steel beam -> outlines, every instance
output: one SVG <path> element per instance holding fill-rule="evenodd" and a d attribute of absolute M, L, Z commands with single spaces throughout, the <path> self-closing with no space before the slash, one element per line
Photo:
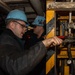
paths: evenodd
<path fill-rule="evenodd" d="M 55 2 L 47 1 L 47 2 L 46 6 L 47 4 L 46 8 L 48 10 L 52 10 L 52 9 L 56 11 L 61 11 L 59 10 L 64 11 L 75 11 L 75 2 Z"/>

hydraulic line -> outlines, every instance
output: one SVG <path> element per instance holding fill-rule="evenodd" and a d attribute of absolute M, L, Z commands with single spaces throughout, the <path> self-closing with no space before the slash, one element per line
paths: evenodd
<path fill-rule="evenodd" d="M 64 60 L 61 60 L 61 75 L 64 75 Z"/>
<path fill-rule="evenodd" d="M 68 42 L 68 50 L 67 51 L 69 60 L 68 61 L 69 65 L 70 63 L 70 70 L 71 68 L 70 73 L 72 75 L 74 75 L 74 68 L 72 56 L 71 51 L 71 42 Z M 70 10 L 69 15 L 69 24 L 72 22 L 72 12 Z M 69 37 L 70 39 L 71 33 L 71 29 L 69 25 Z M 73 0 L 70 1 L 73 2 Z"/>
<path fill-rule="evenodd" d="M 69 43 L 68 46 L 68 51 L 67 49 L 69 60 L 68 59 L 68 64 L 70 64 L 71 71 L 70 69 L 71 72 L 69 73 L 72 75 L 74 75 L 74 68 L 72 56 L 71 51 L 71 43 Z"/>

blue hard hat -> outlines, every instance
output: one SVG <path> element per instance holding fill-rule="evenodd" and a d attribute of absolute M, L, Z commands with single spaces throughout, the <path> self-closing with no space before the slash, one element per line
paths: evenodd
<path fill-rule="evenodd" d="M 41 16 L 37 16 L 32 24 L 33 25 L 40 26 L 44 26 L 45 17 Z"/>
<path fill-rule="evenodd" d="M 23 21 L 28 25 L 26 14 L 25 15 L 24 11 L 16 9 L 11 11 L 10 11 L 6 18 L 6 20 L 12 19 L 17 20 L 22 20 Z"/>

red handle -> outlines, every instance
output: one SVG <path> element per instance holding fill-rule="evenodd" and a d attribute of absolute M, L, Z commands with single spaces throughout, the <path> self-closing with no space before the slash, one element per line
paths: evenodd
<path fill-rule="evenodd" d="M 65 39 L 65 36 L 57 36 L 58 38 Z"/>

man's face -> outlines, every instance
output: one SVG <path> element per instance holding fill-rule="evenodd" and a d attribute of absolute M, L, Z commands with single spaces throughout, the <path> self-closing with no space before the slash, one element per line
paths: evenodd
<path fill-rule="evenodd" d="M 27 27 L 25 22 L 21 21 L 14 21 L 14 27 L 13 31 L 16 36 L 20 38 L 22 38 L 24 33 L 27 31 Z"/>
<path fill-rule="evenodd" d="M 35 26 L 34 29 L 33 33 L 34 32 L 36 34 L 40 33 L 41 27 L 43 26 Z"/>

